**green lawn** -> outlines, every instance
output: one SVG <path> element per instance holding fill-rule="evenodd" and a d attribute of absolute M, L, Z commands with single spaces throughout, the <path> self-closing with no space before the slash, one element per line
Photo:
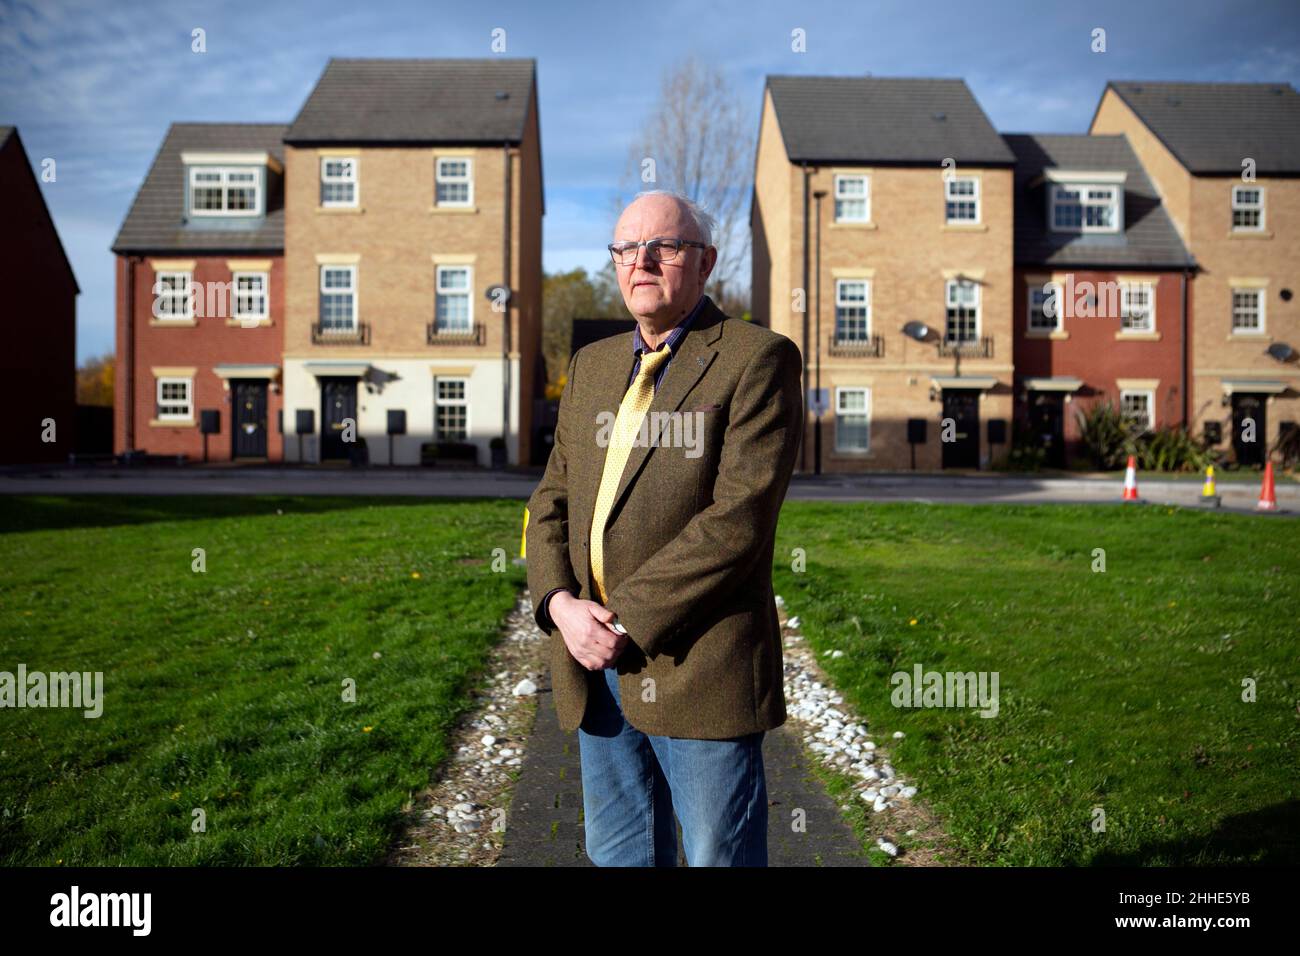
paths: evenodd
<path fill-rule="evenodd" d="M 921 797 L 938 813 L 961 860 L 979 865 L 1300 863 L 1300 523 L 1290 519 L 1153 507 L 851 505 L 793 502 L 784 507 L 777 543 L 776 586 L 838 687 L 893 752 L 896 769 L 918 782 Z M 891 675 L 918 663 L 927 671 L 999 672 L 1000 711 L 989 719 L 970 709 L 893 707 Z M 788 558 L 794 548 L 806 549 L 807 570 L 795 574 Z M 1257 703 L 1241 701 L 1244 678 L 1257 681 Z M 1096 548 L 1105 549 L 1105 573 L 1092 571 Z M 1105 812 L 1105 832 L 1091 828 L 1096 806 Z"/>
<path fill-rule="evenodd" d="M 492 549 L 518 553 L 521 502 L 394 499 L 89 497 L 0 500 L 0 669 L 104 671 L 106 704 L 99 719 L 57 708 L 0 711 L 0 862 L 7 864 L 323 864 L 376 862 L 397 835 L 401 806 L 447 758 L 447 735 L 464 709 L 524 578 L 519 567 L 492 570 Z M 979 864 L 1300 862 L 1300 673 L 1296 623 L 1300 618 L 1300 523 L 1289 519 L 1151 507 L 857 505 L 792 502 L 783 508 L 775 567 L 777 587 L 817 651 L 839 648 L 842 658 L 818 657 L 939 818 L 958 860 Z M 999 672 L 999 713 L 892 707 L 890 675 L 917 663 L 926 670 Z M 1241 702 L 1241 681 L 1258 683 L 1258 703 Z M 789 554 L 805 548 L 807 571 L 793 573 Z M 191 570 L 194 548 L 206 549 L 206 573 Z M 195 807 L 206 813 L 207 832 L 190 831 Z M 1106 573 L 1092 572 L 1096 547 L 1106 549 Z M 1091 830 L 1095 806 L 1105 810 L 1106 832 Z M 346 678 L 356 680 L 356 703 L 341 699 Z"/>
<path fill-rule="evenodd" d="M 104 672 L 103 716 L 62 708 L 0 710 L 0 863 L 8 865 L 366 864 L 381 859 L 397 833 L 401 807 L 448 755 L 447 740 L 523 583 L 523 571 L 509 561 L 519 550 L 522 504 L 508 501 L 411 502 L 399 498 L 0 498 L 0 624 L 0 670 Z M 195 548 L 206 551 L 206 573 L 191 570 Z M 206 832 L 191 832 L 196 807 L 206 815 Z M 494 572 L 492 549 L 504 548 L 504 573 Z M 346 679 L 355 681 L 355 703 L 342 699 Z"/>

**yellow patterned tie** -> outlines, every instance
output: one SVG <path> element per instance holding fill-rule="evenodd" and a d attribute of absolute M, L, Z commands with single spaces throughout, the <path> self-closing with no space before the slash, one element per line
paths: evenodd
<path fill-rule="evenodd" d="M 608 598 L 604 586 L 603 537 L 607 521 L 623 471 L 641 425 L 654 397 L 654 376 L 659 368 L 671 355 L 671 349 L 666 346 L 657 351 L 643 352 L 638 373 L 621 402 L 610 437 L 596 501 L 590 539 L 591 570 L 601 604 Z"/>

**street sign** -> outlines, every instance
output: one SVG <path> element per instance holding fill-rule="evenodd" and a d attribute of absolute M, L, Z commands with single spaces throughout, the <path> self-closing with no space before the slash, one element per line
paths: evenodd
<path fill-rule="evenodd" d="M 818 416 L 824 415 L 829 408 L 829 388 L 808 388 L 807 403 L 808 409 L 813 415 Z"/>

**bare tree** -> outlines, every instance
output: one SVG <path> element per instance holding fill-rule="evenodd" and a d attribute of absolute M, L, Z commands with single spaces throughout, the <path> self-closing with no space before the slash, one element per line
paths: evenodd
<path fill-rule="evenodd" d="M 703 206 L 719 223 L 713 240 L 720 254 L 706 291 L 732 315 L 747 311 L 750 239 L 747 216 L 752 183 L 752 144 L 755 140 L 740 99 L 726 76 L 713 65 L 692 54 L 664 72 L 658 99 L 630 148 L 623 192 L 614 199 L 620 212 L 636 191 L 660 188 L 680 192 Z"/>

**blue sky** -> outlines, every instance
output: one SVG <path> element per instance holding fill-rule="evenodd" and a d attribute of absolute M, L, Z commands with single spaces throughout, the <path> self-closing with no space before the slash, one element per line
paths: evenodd
<path fill-rule="evenodd" d="M 16 124 L 34 166 L 47 156 L 57 159 L 58 181 L 41 185 L 82 289 L 78 302 L 78 359 L 113 349 L 113 264 L 109 246 L 171 121 L 291 121 L 330 56 L 489 56 L 492 29 L 506 29 L 507 55 L 537 58 L 547 213 L 544 222 L 544 266 L 548 271 L 603 264 L 611 222 L 611 198 L 622 181 L 629 144 L 654 101 L 662 68 L 690 52 L 718 61 L 747 102 L 756 128 L 764 76 L 768 73 L 963 77 L 999 131 L 1084 132 L 1107 79 L 1300 82 L 1300 5 L 1293 0 L 1239 2 L 979 2 L 884 0 L 846 4 L 752 0 L 744 3 L 604 0 L 598 3 L 408 2 L 94 2 L 0 0 L 0 125 Z M 191 29 L 206 29 L 208 53 L 191 53 Z M 793 28 L 807 31 L 807 53 L 790 52 Z M 1091 31 L 1106 29 L 1107 52 L 1091 52 Z"/>

